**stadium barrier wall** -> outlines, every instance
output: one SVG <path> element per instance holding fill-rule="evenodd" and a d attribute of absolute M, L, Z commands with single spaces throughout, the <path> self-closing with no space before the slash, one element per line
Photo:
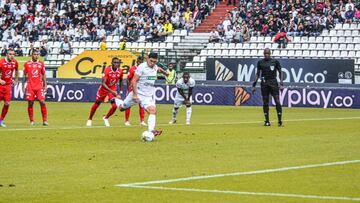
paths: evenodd
<path fill-rule="evenodd" d="M 327 83 L 350 84 L 354 84 L 355 77 L 354 70 L 354 60 L 350 59 L 278 59 L 282 67 L 285 82 L 296 83 Z M 206 58 L 206 69 L 207 73 L 206 76 L 207 80 L 228 81 L 250 82 L 254 80 L 256 72 L 257 62 L 261 59 L 255 58 Z"/>
<path fill-rule="evenodd" d="M 280 93 L 280 100 L 283 106 L 290 107 L 304 107 L 327 108 L 360 108 L 360 87 L 355 85 L 344 87 L 338 87 L 323 85 L 321 86 L 288 86 Z M 198 84 L 194 89 L 192 99 L 195 105 L 222 105 L 245 106 L 262 106 L 262 100 L 259 86 L 255 94 L 251 94 L 251 87 L 248 85 L 237 86 L 239 85 L 228 85 Z M 99 82 L 70 82 L 48 81 L 48 88 L 47 101 L 62 102 L 94 102 L 99 85 Z M 167 86 L 163 84 L 156 85 L 156 101 L 160 104 L 172 104 L 176 91 L 176 86 Z M 13 100 L 24 100 L 24 93 L 22 90 L 22 85 L 21 83 L 13 88 Z M 272 101 L 272 105 L 275 103 Z"/>

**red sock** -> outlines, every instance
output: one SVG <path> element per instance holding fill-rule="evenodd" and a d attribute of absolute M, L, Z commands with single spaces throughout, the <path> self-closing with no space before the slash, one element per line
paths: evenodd
<path fill-rule="evenodd" d="M 128 108 L 127 110 L 126 108 L 125 115 L 125 120 L 126 122 L 129 121 L 130 114 L 131 110 L 130 109 L 132 108 Z"/>
<path fill-rule="evenodd" d="M 1 115 L 0 120 L 4 120 L 5 117 L 8 111 L 9 107 L 9 105 L 4 105 L 2 111 Z"/>
<path fill-rule="evenodd" d="M 46 122 L 47 120 L 47 111 L 46 104 L 42 104 L 44 105 L 41 105 L 41 111 L 43 122 Z"/>
<path fill-rule="evenodd" d="M 88 120 L 92 120 L 95 113 L 100 104 L 96 103 L 94 103 L 91 108 L 90 114 Z"/>
<path fill-rule="evenodd" d="M 111 108 L 110 108 L 108 113 L 105 117 L 105 119 L 107 119 L 113 115 L 117 108 L 116 104 L 114 102 L 112 105 L 111 103 Z"/>
<path fill-rule="evenodd" d="M 33 114 L 33 106 L 31 105 L 32 106 L 28 105 L 28 113 L 30 122 L 33 122 L 34 121 Z"/>
<path fill-rule="evenodd" d="M 139 105 L 139 110 L 140 118 L 141 122 L 144 121 L 144 117 L 145 113 L 144 109 Z"/>

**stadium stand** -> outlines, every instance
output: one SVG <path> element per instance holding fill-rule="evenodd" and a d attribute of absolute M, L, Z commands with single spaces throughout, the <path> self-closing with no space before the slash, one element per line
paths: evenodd
<path fill-rule="evenodd" d="M 98 50 L 101 37 L 106 36 L 106 42 L 109 50 L 117 50 L 121 41 L 129 36 L 128 27 L 135 28 L 138 39 L 126 42 L 126 48 L 132 51 L 142 51 L 157 50 L 165 58 L 179 62 L 181 69 L 186 69 L 193 72 L 204 72 L 206 57 L 257 57 L 262 56 L 262 50 L 266 47 L 272 48 L 274 57 L 295 58 L 355 58 L 355 70 L 360 72 L 360 24 L 360 3 L 350 1 L 326 1 L 320 0 L 313 2 L 308 0 L 276 1 L 239 0 L 237 6 L 227 5 L 225 1 L 220 2 L 211 0 L 187 1 L 157 0 L 153 1 L 137 0 L 130 1 L 118 0 L 90 0 L 60 1 L 54 0 L 16 1 L 0 0 L 0 36 L 1 40 L 0 47 L 21 47 L 22 51 L 26 56 L 32 47 L 40 47 L 45 46 L 47 50 L 45 63 L 48 68 L 56 68 L 73 58 L 85 50 Z M 242 43 L 208 43 L 210 31 L 215 25 L 221 37 L 225 37 L 228 27 L 235 32 L 237 27 L 241 30 Z M 273 41 L 274 35 L 281 30 L 286 32 L 291 40 L 285 49 L 277 49 L 277 45 Z M 71 50 L 70 54 L 60 54 L 61 45 L 66 35 L 70 38 Z M 151 40 L 153 31 L 155 27 L 162 33 L 166 33 L 165 37 L 158 41 Z M 172 34 L 165 30 L 166 19 L 170 20 Z M 304 32 L 301 31 L 301 23 L 306 24 Z M 321 26 L 319 30 L 312 25 L 318 26 L 316 22 Z"/>

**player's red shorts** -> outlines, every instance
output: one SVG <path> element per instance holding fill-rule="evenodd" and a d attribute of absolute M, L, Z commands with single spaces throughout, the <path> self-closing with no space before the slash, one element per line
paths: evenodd
<path fill-rule="evenodd" d="M 0 101 L 4 100 L 5 102 L 9 102 L 11 101 L 12 87 L 11 85 L 0 85 Z"/>
<path fill-rule="evenodd" d="M 114 95 L 108 91 L 102 88 L 99 88 L 96 96 L 96 101 L 100 102 L 104 102 L 106 97 L 108 97 L 108 99 L 109 101 L 113 99 L 114 97 Z M 115 89 L 111 89 L 115 91 L 117 90 Z"/>
<path fill-rule="evenodd" d="M 45 95 L 43 89 L 44 88 L 39 89 L 35 89 L 27 88 L 26 93 L 26 100 L 29 101 L 34 101 L 34 100 L 36 96 L 37 100 L 41 101 L 45 100 Z"/>

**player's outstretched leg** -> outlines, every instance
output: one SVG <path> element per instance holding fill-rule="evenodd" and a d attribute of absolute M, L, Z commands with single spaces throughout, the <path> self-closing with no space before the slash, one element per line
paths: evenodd
<path fill-rule="evenodd" d="M 114 114 L 117 108 L 117 107 L 114 100 L 112 100 L 111 103 L 111 107 L 108 112 L 106 116 L 103 118 L 105 126 L 108 127 L 110 127 L 110 124 L 108 120 L 109 118 L 110 117 Z"/>
<path fill-rule="evenodd" d="M 142 108 L 140 104 L 139 105 L 139 109 L 140 123 L 141 126 L 147 126 L 147 125 L 144 121 L 145 114 L 145 110 Z"/>
<path fill-rule="evenodd" d="M 40 103 L 42 118 L 43 122 L 43 126 L 47 126 L 49 125 L 47 121 L 47 108 L 45 102 L 46 101 L 41 101 L 38 103 Z"/>
<path fill-rule="evenodd" d="M 269 119 L 269 96 L 263 96 L 263 110 L 265 119 L 264 126 L 269 126 L 271 125 Z"/>
<path fill-rule="evenodd" d="M 278 119 L 278 125 L 279 127 L 283 127 L 282 116 L 282 107 L 280 103 L 279 96 L 274 96 L 274 99 L 276 104 L 276 108 Z"/>
<path fill-rule="evenodd" d="M 92 105 L 89 117 L 88 116 L 88 120 L 86 126 L 90 127 L 92 124 L 92 120 L 95 113 L 98 107 L 100 106 L 101 102 L 97 101 L 94 101 L 96 102 Z"/>
<path fill-rule="evenodd" d="M 5 126 L 4 120 L 8 111 L 10 104 L 8 102 L 4 102 L 4 105 L 3 106 L 1 115 L 0 120 L 0 127 L 6 127 L 6 124 Z"/>
<path fill-rule="evenodd" d="M 191 105 L 189 106 L 187 106 L 186 109 L 186 125 L 190 125 L 190 121 L 192 113 L 192 109 Z"/>
<path fill-rule="evenodd" d="M 176 122 L 176 118 L 178 113 L 179 107 L 174 107 L 172 111 L 172 120 L 168 123 L 171 124 L 175 124 Z"/>
<path fill-rule="evenodd" d="M 125 126 L 130 126 L 131 125 L 129 119 L 131 111 L 131 108 L 129 108 L 125 110 Z"/>
<path fill-rule="evenodd" d="M 33 103 L 33 101 L 28 101 L 28 113 L 30 124 L 30 126 L 33 126 L 34 124 L 33 108 L 34 101 Z"/>

